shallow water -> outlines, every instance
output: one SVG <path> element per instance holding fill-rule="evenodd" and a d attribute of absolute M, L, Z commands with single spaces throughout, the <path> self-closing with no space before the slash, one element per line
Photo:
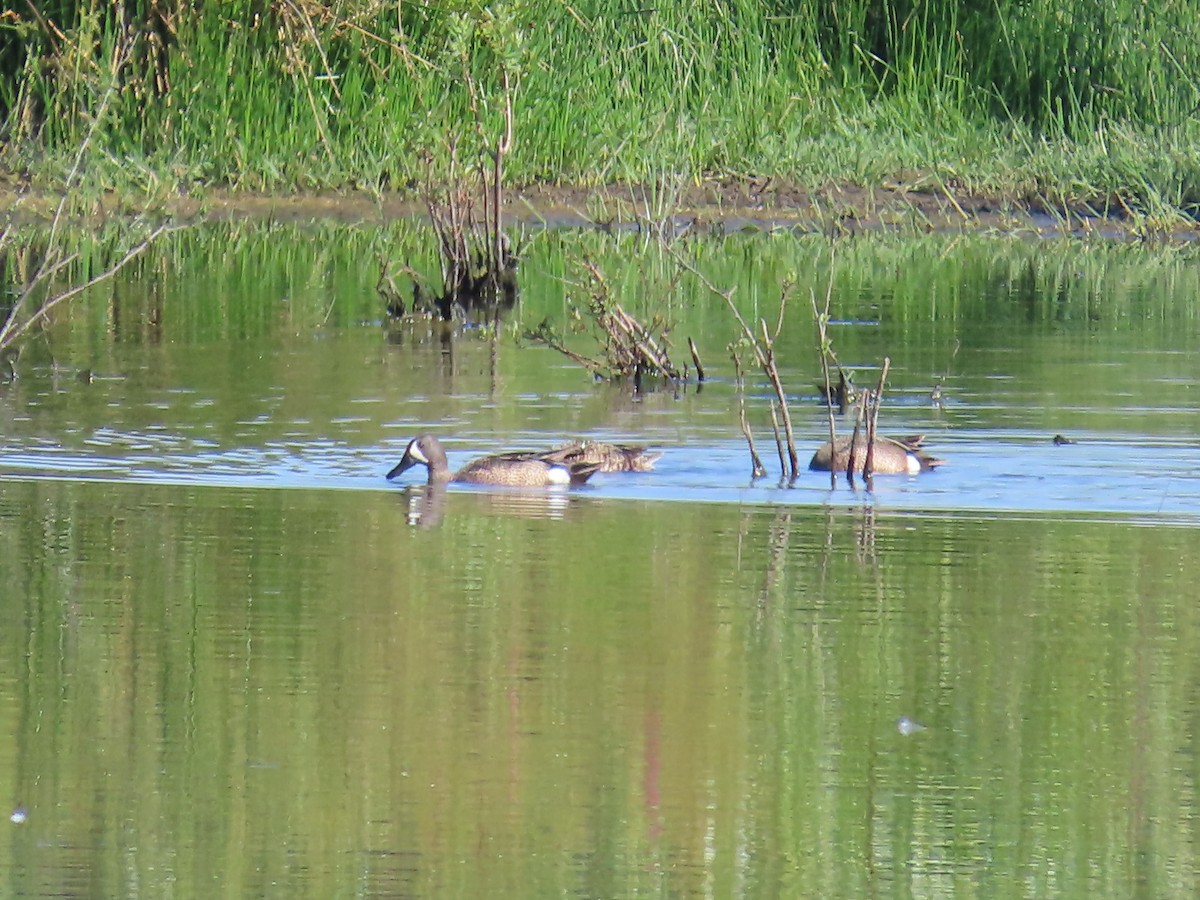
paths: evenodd
<path fill-rule="evenodd" d="M 1042 435 L 982 432 L 967 438 L 945 438 L 929 449 L 950 461 L 936 471 L 919 477 L 878 476 L 868 491 L 861 479 L 850 485 L 842 475 L 832 487 L 828 473 L 806 471 L 809 453 L 802 451 L 800 478 L 789 486 L 776 475 L 752 480 L 746 444 L 740 441 L 665 447 L 664 456 L 651 474 L 598 474 L 579 493 L 593 499 L 748 503 L 778 506 L 839 505 L 928 512 L 973 513 L 1049 513 L 1067 516 L 1094 514 L 1134 521 L 1200 522 L 1200 448 L 1193 441 L 1085 435 L 1069 446 L 1057 446 Z M 79 479 L 170 485 L 207 485 L 216 487 L 341 489 L 371 491 L 396 489 L 381 477 L 402 455 L 409 435 L 374 448 L 351 447 L 335 441 L 291 444 L 287 442 L 231 451 L 179 452 L 157 436 L 112 433 L 93 436 L 90 449 L 112 453 L 102 458 L 53 445 L 23 447 L 6 453 L 3 466 L 8 475 L 28 478 Z M 452 469 L 485 452 L 510 448 L 480 441 L 472 451 L 451 451 Z M 806 451 L 817 447 L 826 436 L 815 434 L 797 437 Z M 523 441 L 521 449 L 554 446 L 539 434 Z M 779 469 L 773 445 L 758 446 L 768 464 Z M 400 484 L 421 484 L 424 478 L 419 469 L 402 476 Z"/>
<path fill-rule="evenodd" d="M 594 384 L 548 349 L 516 345 L 514 332 L 567 308 L 560 279 L 572 253 L 590 252 L 616 273 L 631 307 L 661 273 L 651 251 L 614 237 L 547 235 L 526 262 L 523 300 L 497 343 L 473 331 L 448 346 L 380 327 L 368 258 L 384 238 L 364 231 L 216 230 L 182 236 L 107 294 L 92 294 L 23 352 L 17 380 L 0 388 L 0 577 L 5 649 L 0 675 L 1 787 L 15 813 L 0 864 L 12 895 L 453 896 L 622 895 L 809 896 L 1025 894 L 1086 897 L 1195 894 L 1197 579 L 1196 265 L 1177 250 L 979 241 L 842 244 L 834 346 L 867 384 L 883 354 L 893 359 L 883 420 L 889 433 L 923 432 L 947 466 L 922 477 L 878 477 L 870 493 L 812 472 L 781 488 L 759 380 L 746 401 L 770 477 L 752 482 L 724 345 L 736 336 L 726 311 L 696 290 L 675 331 L 697 337 L 711 377 L 703 387 L 640 396 Z M 596 476 L 585 490 L 549 494 L 388 484 L 382 476 L 421 430 L 440 433 L 455 465 L 491 450 L 546 446 L 567 435 L 639 441 L 665 450 L 654 474 Z M 711 275 L 738 281 L 740 302 L 774 322 L 781 273 L 802 269 L 824 290 L 820 242 L 775 236 L 696 247 Z M 793 300 L 779 346 L 804 466 L 827 426 L 813 395 L 811 311 Z"/>

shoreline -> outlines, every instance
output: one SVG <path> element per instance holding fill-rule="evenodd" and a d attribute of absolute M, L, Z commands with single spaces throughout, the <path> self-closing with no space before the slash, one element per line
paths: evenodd
<path fill-rule="evenodd" d="M 503 196 L 506 223 L 543 227 L 589 227 L 629 231 L 652 224 L 674 234 L 695 230 L 712 235 L 794 228 L 840 236 L 864 232 L 924 233 L 974 232 L 1125 239 L 1153 237 L 1191 239 L 1200 238 L 1200 222 L 1180 211 L 1174 221 L 1159 224 L 1112 199 L 1102 208 L 1080 201 L 1055 204 L 1043 198 L 1022 198 L 954 191 L 951 187 L 893 184 L 870 188 L 844 183 L 813 189 L 766 177 L 713 179 L 681 186 L 583 186 L 538 184 L 508 189 Z M 110 192 L 79 202 L 87 211 L 67 216 L 69 221 L 92 221 L 143 216 L 176 218 L 189 222 L 268 220 L 289 223 L 324 221 L 353 225 L 381 225 L 395 220 L 426 216 L 424 202 L 412 192 L 327 191 L 265 194 L 213 188 L 200 194 L 142 200 Z M 50 221 L 62 195 L 2 187 L 0 191 L 0 220 L 12 225 Z"/>

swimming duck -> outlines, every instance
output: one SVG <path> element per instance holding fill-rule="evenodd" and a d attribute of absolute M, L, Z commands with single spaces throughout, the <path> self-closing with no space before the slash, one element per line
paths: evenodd
<path fill-rule="evenodd" d="M 875 474 L 906 474 L 913 475 L 935 468 L 945 461 L 934 457 L 920 448 L 925 435 L 915 435 L 900 438 L 876 437 L 874 444 L 873 465 Z M 850 437 L 838 438 L 836 455 L 832 453 L 832 445 L 828 441 L 814 453 L 809 466 L 811 471 L 829 471 L 832 465 L 836 471 L 844 472 L 849 462 Z M 861 474 L 866 458 L 867 440 L 861 433 L 855 444 L 855 474 Z"/>
<path fill-rule="evenodd" d="M 427 466 L 429 484 L 442 484 L 449 482 L 524 487 L 576 486 L 584 484 L 590 476 L 600 469 L 600 463 L 554 456 L 557 451 L 534 451 L 514 452 L 485 456 L 471 462 L 452 474 L 443 447 L 434 435 L 426 434 L 410 441 L 401 460 L 386 476 L 390 481 L 419 463 Z"/>
<path fill-rule="evenodd" d="M 857 395 L 852 380 L 853 372 L 848 373 L 838 367 L 838 379 L 837 383 L 825 382 L 817 384 L 817 389 L 820 395 L 822 405 L 837 406 L 842 413 L 857 400 Z"/>
<path fill-rule="evenodd" d="M 644 472 L 651 471 L 654 465 L 661 456 L 661 452 L 650 451 L 646 447 L 587 440 L 575 440 L 555 448 L 543 454 L 543 458 L 555 462 L 575 462 L 596 463 L 602 472 Z"/>

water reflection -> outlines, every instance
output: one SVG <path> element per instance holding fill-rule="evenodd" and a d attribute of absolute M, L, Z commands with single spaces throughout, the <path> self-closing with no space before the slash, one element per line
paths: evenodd
<path fill-rule="evenodd" d="M 360 269 L 378 235 L 195 232 L 173 238 L 125 282 L 116 324 L 106 294 L 74 307 L 23 353 L 0 393 L 0 616 L 0 722 L 10 810 L 27 812 L 0 850 L 10 892 L 119 896 L 566 895 L 851 896 L 1011 892 L 1014 879 L 1038 896 L 1192 896 L 1199 886 L 1196 748 L 1200 470 L 1191 392 L 1198 379 L 1195 260 L 1145 248 L 855 240 L 840 246 L 835 344 L 846 363 L 894 357 L 887 430 L 928 433 L 947 465 L 927 476 L 876 478 L 871 492 L 805 472 L 791 489 L 753 480 L 735 417 L 736 391 L 716 352 L 737 335 L 696 296 L 671 296 L 668 310 L 710 358 L 705 392 L 642 393 L 593 384 L 563 360 L 511 342 L 511 334 L 387 337 Z M 387 486 L 382 478 L 411 435 L 431 428 L 456 435 L 465 454 L 553 444 L 572 434 L 663 447 L 654 473 L 595 476 L 587 491 L 553 494 Z M 780 281 L 799 269 L 824 291 L 828 246 L 781 239 L 700 248 L 704 269 L 771 322 Z M 561 235 L 532 248 L 518 318 L 563 314 Z M 777 346 L 786 384 L 813 382 L 812 321 L 795 316 Z M 810 452 L 826 440 L 824 410 L 805 395 L 795 407 L 797 441 Z M 766 384 L 749 384 L 752 426 L 767 434 Z M 588 247 L 629 261 L 628 247 Z M 82 368 L 118 377 L 79 382 Z"/>
<path fill-rule="evenodd" d="M 444 515 L 446 496 L 445 485 L 435 484 L 428 485 L 410 485 L 403 491 L 407 501 L 408 511 L 407 520 L 409 525 L 425 528 L 434 528 L 440 524 Z"/>
<path fill-rule="evenodd" d="M 938 436 L 936 449 L 947 464 L 917 476 L 879 475 L 869 485 L 839 477 L 831 489 L 829 473 L 804 471 L 791 487 L 769 478 L 751 479 L 745 443 L 730 439 L 681 446 L 655 441 L 664 454 L 651 473 L 599 473 L 591 477 L 582 497 L 648 501 L 758 503 L 791 506 L 869 507 L 934 512 L 978 511 L 1127 516 L 1144 521 L 1200 521 L 1200 448 L 1191 441 L 1114 440 L 1108 436 L 1077 432 L 1068 446 L 1039 434 L 964 434 L 956 432 Z M 217 449 L 200 429 L 193 434 L 149 431 L 128 434 L 101 426 L 84 436 L 64 435 L 63 440 L 8 438 L 0 465 L 0 477 L 116 479 L 141 483 L 376 491 L 393 489 L 381 477 L 405 449 L 396 439 L 366 448 L 341 441 L 311 439 L 302 434 L 229 450 Z M 561 440 L 559 435 L 478 442 L 478 449 L 462 454 L 463 460 L 516 445 L 552 447 Z M 558 507 L 535 492 L 537 499 L 512 501 L 514 508 Z M 819 446 L 824 436 L 817 432 L 796 438 L 802 448 Z M 363 426 L 364 419 L 346 420 L 343 428 L 352 433 Z M 502 489 L 496 504 L 503 505 L 514 492 Z M 409 427 L 397 439 L 406 440 Z"/>
<path fill-rule="evenodd" d="M 566 491 L 552 490 L 525 490 L 510 488 L 493 488 L 486 490 L 470 490 L 476 499 L 472 509 L 473 514 L 523 517 L 541 519 L 562 519 L 573 499 Z M 443 484 L 408 485 L 401 493 L 408 508 L 407 521 L 410 526 L 425 528 L 435 528 L 441 525 L 447 509 L 447 486 Z"/>
<path fill-rule="evenodd" d="M 1139 879 L 1168 895 L 1196 862 L 1192 666 L 1196 639 L 1194 529 L 1080 522 L 897 515 L 869 504 L 852 508 L 621 502 L 594 492 L 535 497 L 472 491 L 305 491 L 12 479 L 0 481 L 0 573 L 4 619 L 29 626 L 10 630 L 2 658 L 26 660 L 0 678 L 0 715 L 8 724 L 12 799 L 26 808 L 18 889 L 64 882 L 78 865 L 108 873 L 101 894 L 127 895 L 134 874 L 140 887 L 210 895 L 212 869 L 224 871 L 222 893 L 347 893 L 371 884 L 432 896 L 512 890 L 623 896 L 655 888 L 673 893 L 868 895 L 901 886 L 939 894 L 964 877 L 1000 893 L 1018 871 L 1043 893 L 1088 897 L 1107 885 L 1129 894 Z M 407 526 L 413 508 L 440 517 L 438 528 Z M 1140 872 L 1125 838 L 1130 821 L 1141 836 Z M 1180 811 L 1144 829 L 1153 808 Z M 123 829 L 92 827 L 119 814 Z"/>

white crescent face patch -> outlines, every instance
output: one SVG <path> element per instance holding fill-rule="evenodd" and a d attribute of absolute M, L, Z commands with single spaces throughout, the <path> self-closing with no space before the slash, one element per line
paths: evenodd
<path fill-rule="evenodd" d="M 413 441 L 409 446 L 408 453 L 412 458 L 418 462 L 428 465 L 428 460 L 421 450 L 417 442 Z"/>

